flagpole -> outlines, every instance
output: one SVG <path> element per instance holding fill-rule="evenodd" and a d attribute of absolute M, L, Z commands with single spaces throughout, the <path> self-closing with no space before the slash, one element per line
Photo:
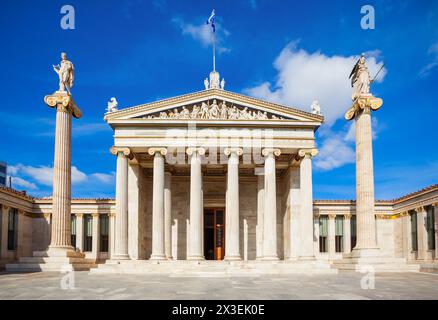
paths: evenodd
<path fill-rule="evenodd" d="M 216 40 L 215 33 L 213 30 L 213 71 L 216 71 L 216 54 L 215 56 L 216 50 Z"/>

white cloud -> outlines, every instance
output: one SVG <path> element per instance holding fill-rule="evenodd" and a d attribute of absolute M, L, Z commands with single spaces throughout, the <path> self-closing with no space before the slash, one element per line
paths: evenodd
<path fill-rule="evenodd" d="M 355 134 L 354 122 L 335 133 L 331 128 L 337 120 L 342 118 L 351 105 L 351 83 L 348 77 L 359 56 L 327 56 L 320 52 L 310 53 L 298 47 L 298 40 L 288 44 L 281 52 L 274 62 L 274 68 L 278 71 L 274 86 L 271 82 L 264 82 L 257 86 L 245 89 L 244 92 L 252 96 L 309 111 L 313 100 L 318 100 L 321 106 L 321 110 L 325 118 L 326 127 L 321 128 L 320 135 L 322 142 L 319 149 L 320 153 L 315 159 L 315 168 L 322 171 L 330 170 L 351 163 L 355 163 L 355 152 L 354 148 Z M 380 60 L 381 52 L 377 50 L 365 52 L 370 75 L 374 76 L 383 64 Z M 376 79 L 377 82 L 382 82 L 388 70 L 383 68 Z M 373 120 L 373 130 L 374 138 L 377 128 L 377 121 Z"/>
<path fill-rule="evenodd" d="M 419 73 L 420 77 L 426 77 L 431 73 L 434 68 L 438 66 L 438 41 L 433 44 L 432 44 L 428 50 L 428 54 L 432 56 L 432 61 L 421 69 Z"/>
<path fill-rule="evenodd" d="M 204 22 L 199 24 L 186 23 L 183 19 L 179 18 L 173 18 L 172 22 L 179 27 L 183 35 L 188 35 L 201 43 L 201 45 L 205 47 L 213 45 L 213 35 L 211 27 Z M 221 23 L 216 20 L 216 47 L 219 53 L 226 53 L 231 51 L 229 47 L 223 46 L 224 38 L 230 35 L 229 31 L 222 27 Z"/>
<path fill-rule="evenodd" d="M 115 172 L 111 172 L 110 174 L 102 173 L 95 173 L 91 175 L 93 177 L 97 179 L 99 181 L 108 184 L 115 182 Z"/>
<path fill-rule="evenodd" d="M 36 184 L 28 181 L 19 177 L 12 176 L 12 186 L 13 188 L 20 187 L 24 188 L 28 190 L 37 190 L 38 188 Z"/>
<path fill-rule="evenodd" d="M 274 86 L 269 82 L 265 82 L 257 86 L 245 89 L 244 92 L 252 96 L 309 111 L 312 101 L 316 99 L 320 102 L 322 112 L 325 117 L 326 123 L 330 126 L 346 112 L 351 104 L 351 85 L 348 77 L 359 56 L 327 56 L 320 52 L 310 53 L 297 47 L 298 42 L 294 41 L 286 46 L 274 62 L 274 67 L 278 72 L 276 81 Z M 383 64 L 378 61 L 381 51 L 375 50 L 366 53 L 367 57 L 367 63 L 371 76 L 375 75 Z M 385 76 L 387 71 L 383 68 L 376 81 L 381 82 Z"/>
<path fill-rule="evenodd" d="M 31 178 L 31 179 L 36 181 L 36 183 L 47 186 L 52 186 L 53 182 L 53 168 L 49 166 L 29 166 L 21 164 L 18 164 L 15 166 L 8 167 L 8 171 L 12 167 L 13 172 L 9 171 L 13 175 L 19 175 L 25 177 Z M 73 171 L 71 175 L 73 184 L 79 183 L 83 182 L 87 180 L 87 175 L 79 170 L 76 166 L 72 166 L 71 170 Z"/>

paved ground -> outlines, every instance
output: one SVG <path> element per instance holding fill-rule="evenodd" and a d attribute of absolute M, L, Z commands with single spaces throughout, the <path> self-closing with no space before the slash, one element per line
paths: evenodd
<path fill-rule="evenodd" d="M 61 286 L 62 279 L 66 275 L 55 273 L 12 274 L 0 273 L 0 299 L 193 299 L 197 300 L 206 299 L 342 299 L 438 299 L 438 274 L 417 273 L 391 274 L 378 274 L 375 278 L 375 289 L 361 290 L 361 280 L 364 274 L 354 273 L 343 273 L 336 275 L 300 275 L 223 278 L 208 278 L 176 277 L 149 275 L 91 275 L 86 272 L 76 272 L 75 277 L 75 289 L 64 290 Z"/>

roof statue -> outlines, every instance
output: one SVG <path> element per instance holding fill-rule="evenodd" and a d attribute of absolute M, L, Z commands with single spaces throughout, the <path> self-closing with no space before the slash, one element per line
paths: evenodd
<path fill-rule="evenodd" d="M 321 115 L 321 111 L 320 106 L 318 100 L 314 100 L 311 106 L 311 112 L 312 114 Z"/>
<path fill-rule="evenodd" d="M 114 97 L 112 97 L 108 103 L 107 106 L 107 110 L 106 108 L 107 113 L 110 113 L 118 111 L 118 102 L 116 98 Z"/>

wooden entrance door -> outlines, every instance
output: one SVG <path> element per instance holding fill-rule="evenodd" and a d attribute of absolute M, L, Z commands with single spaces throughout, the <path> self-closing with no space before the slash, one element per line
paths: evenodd
<path fill-rule="evenodd" d="M 204 219 L 204 248 L 205 256 L 207 260 L 223 260 L 225 255 L 225 213 L 223 208 L 209 208 L 204 211 L 205 216 Z"/>

